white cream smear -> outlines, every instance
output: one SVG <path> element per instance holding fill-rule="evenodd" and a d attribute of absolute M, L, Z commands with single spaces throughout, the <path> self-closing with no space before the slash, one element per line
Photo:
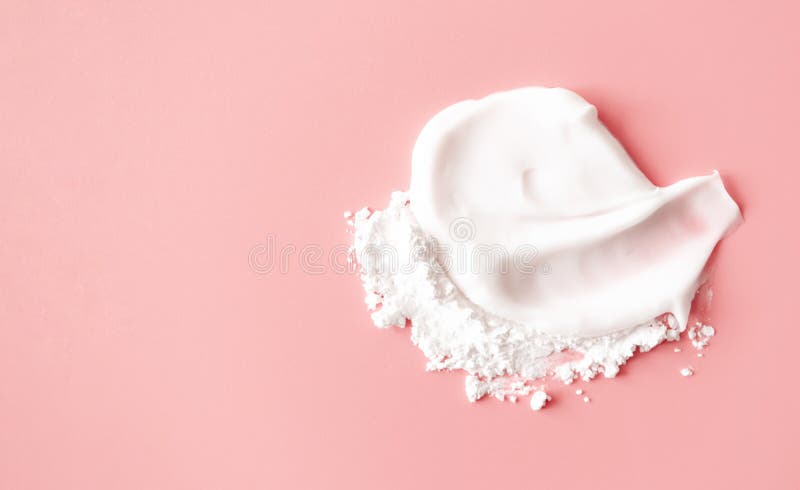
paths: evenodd
<path fill-rule="evenodd" d="M 483 99 L 460 102 L 435 115 L 422 130 L 413 151 L 410 191 L 394 193 L 388 207 L 381 211 L 360 210 L 353 219 L 355 253 L 374 323 L 380 327 L 412 325 L 412 340 L 429 359 L 428 369 L 460 369 L 468 372 L 466 391 L 471 402 L 485 395 L 514 400 L 537 389 L 532 382 L 549 374 L 570 383 L 577 375 L 588 380 L 600 373 L 612 378 L 635 350 L 646 351 L 665 340 L 676 341 L 687 327 L 691 302 L 698 288 L 703 268 L 716 243 L 742 220 L 738 207 L 727 193 L 717 173 L 684 180 L 666 187 L 656 187 L 646 178 L 598 118 L 596 108 L 575 93 L 564 89 L 534 87 L 493 94 Z M 541 394 L 531 404 L 540 407 Z"/>

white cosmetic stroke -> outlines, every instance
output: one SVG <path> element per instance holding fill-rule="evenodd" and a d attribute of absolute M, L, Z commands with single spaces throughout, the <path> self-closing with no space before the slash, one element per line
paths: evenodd
<path fill-rule="evenodd" d="M 375 325 L 382 327 L 411 323 L 412 339 L 429 358 L 428 369 L 462 369 L 468 372 L 467 395 L 472 401 L 486 394 L 511 400 L 537 389 L 536 380 L 550 374 L 570 383 L 578 375 L 588 380 L 600 373 L 612 378 L 636 349 L 647 350 L 665 340 L 676 340 L 687 327 L 691 302 L 699 286 L 704 267 L 717 242 L 742 221 L 739 209 L 724 187 L 718 173 L 686 179 L 666 187 L 657 187 L 648 180 L 598 118 L 596 108 L 574 92 L 559 88 L 529 87 L 451 105 L 431 119 L 422 131 L 413 150 L 411 183 L 408 193 L 395 193 L 385 211 L 360 210 L 354 217 L 354 248 Z M 490 267 L 441 268 L 441 245 L 450 252 L 497 262 Z M 388 244 L 415 267 L 388 270 L 366 251 Z M 535 263 L 547 265 L 546 275 L 500 263 L 517 260 L 520 253 L 535 254 Z M 506 250 L 507 254 L 485 255 L 486 245 Z M 562 350 L 576 354 L 563 362 Z M 453 226 L 469 226 L 466 235 Z"/>

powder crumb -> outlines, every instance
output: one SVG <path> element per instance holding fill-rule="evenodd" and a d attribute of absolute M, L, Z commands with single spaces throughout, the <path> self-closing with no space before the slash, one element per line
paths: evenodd
<path fill-rule="evenodd" d="M 590 402 L 590 398 L 588 396 L 584 396 L 583 399 L 584 403 L 588 403 Z"/>
<path fill-rule="evenodd" d="M 541 390 L 536 390 L 531 397 L 530 404 L 532 410 L 537 411 L 543 408 L 546 404 L 546 403 L 552 399 L 546 392 Z"/>
<path fill-rule="evenodd" d="M 702 349 L 706 347 L 711 339 L 715 334 L 715 330 L 713 326 L 704 324 L 700 322 L 696 322 L 695 326 L 690 327 L 688 334 L 692 344 L 697 349 Z"/>
<path fill-rule="evenodd" d="M 703 356 L 703 354 L 702 353 L 699 353 L 698 352 L 697 357 L 702 358 Z"/>
<path fill-rule="evenodd" d="M 674 352 L 681 352 L 681 349 L 676 347 L 675 349 L 674 347 Z"/>
<path fill-rule="evenodd" d="M 577 394 L 575 395 L 581 395 L 583 394 L 583 390 L 581 389 L 577 389 L 575 393 Z"/>
<path fill-rule="evenodd" d="M 694 370 L 692 368 L 688 367 L 685 367 L 681 369 L 680 374 L 685 377 L 688 377 L 693 375 L 694 374 Z"/>
<path fill-rule="evenodd" d="M 353 212 L 348 210 L 343 213 L 343 217 L 346 219 L 353 217 Z"/>

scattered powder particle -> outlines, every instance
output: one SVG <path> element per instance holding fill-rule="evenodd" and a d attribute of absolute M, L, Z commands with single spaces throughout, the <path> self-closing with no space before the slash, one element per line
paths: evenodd
<path fill-rule="evenodd" d="M 676 347 L 675 349 L 674 347 L 674 352 L 681 352 L 681 349 Z"/>
<path fill-rule="evenodd" d="M 680 374 L 685 377 L 688 377 L 693 375 L 694 374 L 694 370 L 692 368 L 688 367 L 685 367 L 681 369 Z"/>
<path fill-rule="evenodd" d="M 581 389 L 577 389 L 575 393 L 577 394 L 575 395 L 581 395 L 583 394 L 583 390 Z"/>
<path fill-rule="evenodd" d="M 590 402 L 590 398 L 588 396 L 584 396 L 583 399 L 584 403 L 588 403 Z"/>
<path fill-rule="evenodd" d="M 702 358 L 703 356 L 703 354 L 702 353 L 699 353 L 698 352 L 697 357 Z"/>
<path fill-rule="evenodd" d="M 349 219 L 349 218 L 353 217 L 353 213 L 352 212 L 348 210 L 343 213 L 343 215 L 345 219 Z"/>
<path fill-rule="evenodd" d="M 715 330 L 713 326 L 709 325 L 705 325 L 700 322 L 696 322 L 695 326 L 689 327 L 688 336 L 691 341 L 693 346 L 697 349 L 702 349 L 708 345 L 710 338 L 714 336 Z"/>
<path fill-rule="evenodd" d="M 551 398 L 546 392 L 541 390 L 536 390 L 531 397 L 530 403 L 531 409 L 537 411 L 543 408 L 546 404 Z"/>

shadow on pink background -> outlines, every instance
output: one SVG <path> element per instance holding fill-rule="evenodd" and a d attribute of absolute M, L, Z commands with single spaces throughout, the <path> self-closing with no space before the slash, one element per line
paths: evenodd
<path fill-rule="evenodd" d="M 0 489 L 498 488 L 799 488 L 800 394 L 795 380 L 797 279 L 798 141 L 800 118 L 799 9 L 790 2 L 315 2 L 47 2 L 10 0 L 0 7 Z M 373 329 L 356 276 L 302 271 L 294 254 L 287 273 L 256 274 L 248 265 L 249 251 L 272 235 L 278 245 L 334 247 L 349 242 L 341 212 L 364 205 L 384 207 L 392 190 L 406 188 L 414 138 L 430 116 L 452 102 L 514 87 L 539 84 L 570 87 L 590 99 L 648 176 L 660 185 L 718 169 L 745 212 L 746 224 L 722 244 L 716 257 L 710 318 L 719 332 L 702 360 L 683 341 L 681 354 L 668 344 L 631 361 L 617 379 L 553 388 L 556 400 L 542 413 L 532 413 L 526 403 L 466 402 L 461 373 L 426 373 L 424 356 L 409 343 L 409 331 Z M 584 387 L 593 400 L 586 406 L 573 392 Z M 688 363 L 697 369 L 692 379 L 677 374 Z"/>

